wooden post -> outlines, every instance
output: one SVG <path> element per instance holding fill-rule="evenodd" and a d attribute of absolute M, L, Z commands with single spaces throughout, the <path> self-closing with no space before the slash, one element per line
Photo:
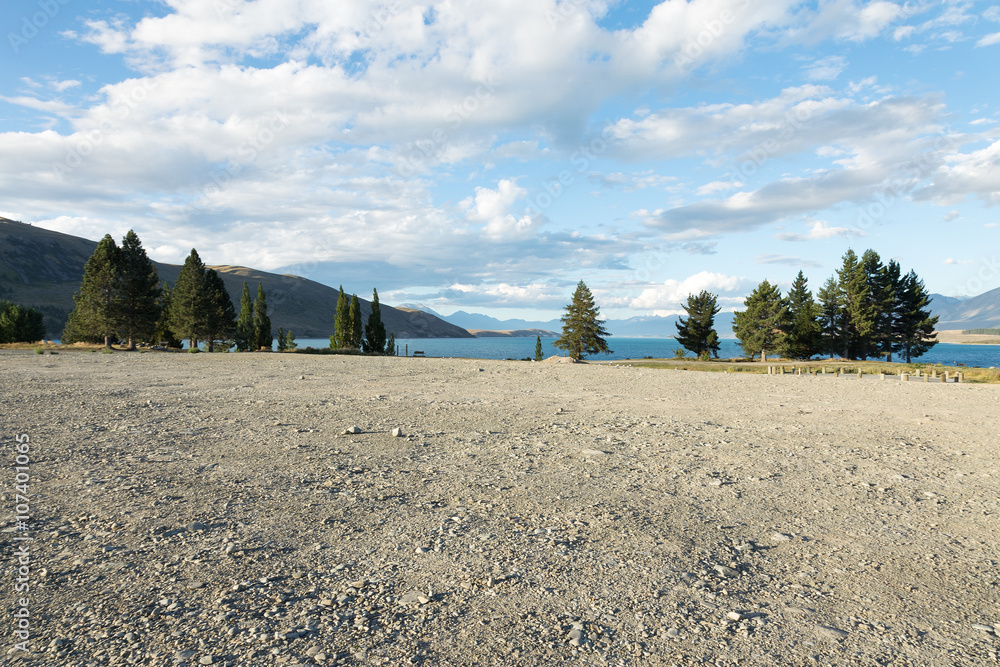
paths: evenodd
<path fill-rule="evenodd" d="M 880 380 L 884 381 L 886 378 L 886 374 L 883 372 L 881 372 L 879 378 Z"/>
<path fill-rule="evenodd" d="M 965 378 L 964 376 L 964 372 L 960 370 L 957 374 L 956 381 L 959 383 L 963 383 Z"/>
<path fill-rule="evenodd" d="M 904 382 L 908 381 L 909 379 L 909 375 L 905 372 L 901 372 L 900 375 L 900 380 Z"/>

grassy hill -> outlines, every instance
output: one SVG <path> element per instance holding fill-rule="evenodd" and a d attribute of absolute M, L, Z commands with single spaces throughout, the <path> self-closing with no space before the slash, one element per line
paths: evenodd
<path fill-rule="evenodd" d="M 79 289 L 84 267 L 98 242 L 35 227 L 0 217 L 0 298 L 39 309 L 45 316 L 46 327 L 50 337 L 58 337 L 73 306 L 73 294 Z M 238 312 L 243 282 L 247 282 L 254 297 L 258 282 L 262 283 L 267 298 L 269 313 L 276 333 L 279 327 L 292 330 L 298 338 L 322 338 L 332 334 L 338 290 L 298 276 L 276 274 L 245 267 L 224 265 L 210 267 L 218 270 Z M 382 303 L 381 310 L 386 329 L 398 338 L 419 338 L 472 337 L 468 331 L 429 314 L 408 309 L 396 309 Z M 180 271 L 181 266 L 154 262 L 161 279 L 173 285 Z M 370 314 L 370 302 L 359 295 L 363 318 Z"/>

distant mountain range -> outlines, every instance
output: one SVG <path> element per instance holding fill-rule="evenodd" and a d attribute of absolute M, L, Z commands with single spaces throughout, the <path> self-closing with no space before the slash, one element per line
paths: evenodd
<path fill-rule="evenodd" d="M 79 290 L 85 264 L 97 246 L 97 242 L 0 218 L 0 298 L 39 309 L 44 315 L 49 337 L 59 336 L 74 305 L 73 294 Z M 252 296 L 256 294 L 258 281 L 262 284 L 267 298 L 269 314 L 275 331 L 280 327 L 293 332 L 297 338 L 325 338 L 333 333 L 338 290 L 298 276 L 274 274 L 240 266 L 211 266 L 218 270 L 238 310 L 244 281 L 249 284 Z M 399 338 L 472 338 L 470 333 L 431 314 L 407 309 L 396 309 L 380 303 L 382 318 L 388 332 Z M 154 262 L 161 279 L 173 285 L 180 271 L 181 266 Z M 363 319 L 371 312 L 369 301 L 359 296 Z"/>

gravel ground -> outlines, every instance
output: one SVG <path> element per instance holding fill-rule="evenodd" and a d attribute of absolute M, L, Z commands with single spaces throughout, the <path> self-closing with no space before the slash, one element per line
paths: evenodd
<path fill-rule="evenodd" d="M 8 643 L 0 657 L 5 664 L 98 665 L 973 665 L 997 664 L 1000 647 L 1000 464 L 997 457 L 999 386 L 886 382 L 848 378 L 721 374 L 575 364 L 261 354 L 219 355 L 2 352 L 0 356 L 0 434 L 8 479 L 2 481 L 3 600 Z M 30 520 L 20 528 L 15 521 L 15 439 L 30 435 Z M 17 649 L 16 549 L 29 544 L 29 653 Z"/>

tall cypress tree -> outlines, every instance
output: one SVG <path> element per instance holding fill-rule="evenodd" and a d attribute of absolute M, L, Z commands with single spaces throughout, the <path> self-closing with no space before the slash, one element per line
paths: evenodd
<path fill-rule="evenodd" d="M 103 340 L 104 346 L 109 349 L 118 329 L 119 307 L 119 285 L 121 277 L 121 252 L 110 235 L 106 235 L 99 243 L 86 263 L 80 291 L 74 295 L 75 307 L 69 316 L 69 320 L 62 336 L 64 342 Z"/>
<path fill-rule="evenodd" d="M 565 313 L 561 319 L 563 323 L 562 334 L 554 343 L 555 347 L 566 350 L 572 359 L 581 360 L 588 354 L 611 353 L 606 340 L 610 334 L 604 327 L 604 320 L 600 319 L 600 310 L 597 306 L 590 290 L 581 279 L 574 292 L 571 303 L 566 306 Z"/>
<path fill-rule="evenodd" d="M 128 350 L 136 350 L 136 338 L 147 340 L 154 334 L 159 316 L 159 307 L 158 300 L 160 296 L 159 279 L 156 268 L 148 257 L 139 238 L 132 229 L 123 237 L 123 243 L 120 251 L 121 275 L 117 305 L 118 327 L 124 338 L 128 340 Z"/>
<path fill-rule="evenodd" d="M 199 340 L 208 334 L 210 300 L 207 293 L 205 266 L 196 250 L 192 249 L 183 266 L 171 291 L 170 316 L 170 328 L 178 337 L 188 339 L 190 349 L 196 349 Z"/>
<path fill-rule="evenodd" d="M 163 343 L 170 348 L 179 348 L 183 345 L 171 328 L 170 323 L 170 307 L 172 299 L 172 291 L 169 285 L 164 283 L 162 289 L 158 305 L 160 313 L 155 329 L 154 338 L 157 343 Z"/>
<path fill-rule="evenodd" d="M 342 349 L 350 346 L 350 341 L 352 328 L 350 320 L 350 302 L 341 284 L 339 291 L 336 307 L 334 327 L 334 334 L 331 343 L 332 349 Z"/>
<path fill-rule="evenodd" d="M 363 335 L 363 324 L 359 298 L 355 294 L 351 297 L 349 310 L 350 330 L 350 346 L 354 348 L 360 349 L 362 345 Z"/>
<path fill-rule="evenodd" d="M 879 256 L 874 250 L 868 249 L 863 254 L 861 260 L 861 269 L 864 273 L 867 287 L 866 304 L 871 320 L 870 332 L 858 344 L 858 355 L 862 360 L 872 356 L 885 356 L 891 349 L 891 319 L 892 305 L 894 301 L 893 286 L 889 280 L 887 268 L 883 265 Z"/>
<path fill-rule="evenodd" d="M 377 289 L 373 289 L 373 298 L 371 304 L 371 311 L 365 329 L 365 339 L 363 342 L 364 351 L 368 353 L 381 354 L 385 353 L 386 343 L 386 330 L 381 318 L 380 306 L 378 296 Z"/>
<path fill-rule="evenodd" d="M 788 307 L 789 322 L 785 343 L 785 350 L 789 357 L 797 359 L 809 359 L 820 351 L 819 343 L 820 327 L 817 321 L 819 313 L 811 291 L 808 288 L 808 282 L 801 270 L 794 281 L 786 299 Z"/>
<path fill-rule="evenodd" d="M 207 306 L 206 336 L 209 352 L 215 352 L 215 342 L 222 342 L 229 349 L 229 343 L 235 334 L 236 328 L 236 318 L 234 306 L 224 283 L 218 271 L 211 269 L 207 269 L 205 274 Z"/>
<path fill-rule="evenodd" d="M 540 336 L 536 336 L 536 341 L 534 353 L 534 357 L 535 361 L 543 361 L 543 350 L 541 341 Z"/>
<path fill-rule="evenodd" d="M 253 304 L 247 282 L 244 281 L 241 294 L 240 311 L 236 325 L 234 340 L 236 347 L 238 351 L 249 351 L 251 348 L 251 341 L 254 337 L 253 320 Z"/>
<path fill-rule="evenodd" d="M 789 322 L 787 305 L 781 295 L 778 287 L 764 280 L 745 301 L 746 310 L 734 314 L 733 329 L 742 347 L 749 357 L 753 357 L 760 353 L 761 362 L 766 362 L 768 351 L 777 352 L 784 344 L 785 335 L 784 331 Z"/>
<path fill-rule="evenodd" d="M 683 347 L 701 358 L 712 356 L 718 357 L 718 353 L 720 346 L 718 335 L 714 328 L 714 317 L 721 310 L 717 303 L 717 296 L 703 290 L 697 295 L 689 295 L 684 308 L 688 315 L 687 319 L 680 318 L 675 325 L 677 330 L 676 340 Z"/>
<path fill-rule="evenodd" d="M 258 289 L 257 296 L 254 302 L 254 311 L 253 326 L 254 334 L 253 338 L 254 344 L 253 349 L 258 350 L 265 348 L 271 349 L 273 344 L 273 337 L 271 321 L 268 314 L 265 292 L 263 291 L 262 283 L 258 283 Z"/>

